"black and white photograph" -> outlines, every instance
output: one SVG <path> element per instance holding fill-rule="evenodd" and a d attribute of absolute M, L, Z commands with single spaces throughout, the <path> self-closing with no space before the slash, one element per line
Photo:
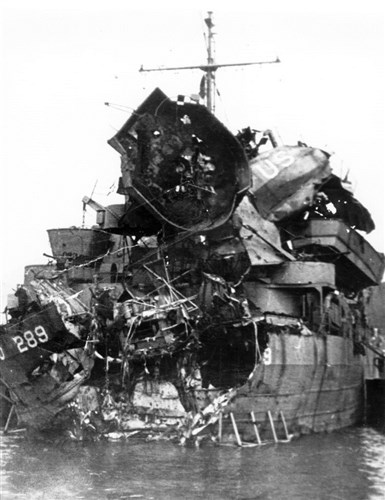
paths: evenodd
<path fill-rule="evenodd" d="M 385 494 L 385 7 L 380 0 L 205 1 L 187 2 L 143 0 L 0 0 L 1 189 L 0 330 L 0 500 L 384 500 Z"/>

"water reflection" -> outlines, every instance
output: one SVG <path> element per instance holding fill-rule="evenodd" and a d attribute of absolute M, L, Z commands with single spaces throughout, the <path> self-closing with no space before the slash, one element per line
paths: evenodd
<path fill-rule="evenodd" d="M 110 443 L 106 442 L 84 445 L 72 443 L 56 446 L 51 444 L 31 442 L 18 435 L 1 436 L 1 499 L 55 500 L 76 499 L 103 499 L 112 500 L 138 498 L 149 499 L 280 499 L 383 499 L 385 492 L 385 465 L 384 460 L 385 436 L 372 428 L 356 428 L 330 434 L 307 436 L 287 444 L 273 445 L 250 449 L 206 446 L 199 449 L 183 448 L 167 442 L 150 444 L 136 441 Z"/>
<path fill-rule="evenodd" d="M 379 433 L 372 429 L 368 428 L 362 434 L 363 447 L 362 448 L 363 453 L 362 457 L 363 467 L 371 485 L 372 497 L 370 498 L 375 498 L 374 494 L 379 495 L 377 498 L 385 499 L 385 444 L 384 435 Z"/>

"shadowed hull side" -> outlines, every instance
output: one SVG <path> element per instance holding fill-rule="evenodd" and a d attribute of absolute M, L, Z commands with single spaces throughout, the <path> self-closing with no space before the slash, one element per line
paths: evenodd
<path fill-rule="evenodd" d="M 271 426 L 268 415 L 270 411 L 280 438 L 285 436 L 280 412 L 282 412 L 290 433 L 301 434 L 316 432 L 331 431 L 358 423 L 362 417 L 364 390 L 363 368 L 360 356 L 353 354 L 353 343 L 350 339 L 333 336 L 321 337 L 271 334 L 269 345 L 271 349 L 271 364 L 261 364 L 256 367 L 246 384 L 238 390 L 236 396 L 227 407 L 223 422 L 223 434 L 234 434 L 233 425 L 228 415 L 232 411 L 242 440 L 249 441 L 255 440 L 255 431 L 250 412 L 253 412 L 260 431 L 262 438 L 271 439 Z"/>

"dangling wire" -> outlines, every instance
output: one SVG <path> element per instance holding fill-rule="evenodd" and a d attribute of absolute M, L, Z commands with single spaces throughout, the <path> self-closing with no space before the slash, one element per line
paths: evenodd
<path fill-rule="evenodd" d="M 132 113 L 137 114 L 134 108 L 128 106 L 117 104 L 107 102 L 103 103 L 108 107 L 124 112 L 128 112 Z"/>

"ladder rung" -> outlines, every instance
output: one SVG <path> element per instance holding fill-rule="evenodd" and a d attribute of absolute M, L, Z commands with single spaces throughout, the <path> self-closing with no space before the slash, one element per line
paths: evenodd
<path fill-rule="evenodd" d="M 258 445 L 261 445 L 262 443 L 259 432 L 257 424 L 255 419 L 255 415 L 253 411 L 250 412 L 253 425 L 253 426 L 255 433 Z"/>
<path fill-rule="evenodd" d="M 237 442 L 238 446 L 242 447 L 242 443 L 238 430 L 236 422 L 234 416 L 232 412 L 230 412 L 230 416 L 232 423 L 233 427 Z"/>
<path fill-rule="evenodd" d="M 272 415 L 270 411 L 270 409 L 267 413 L 269 419 L 272 432 L 275 444 L 276 443 L 278 442 L 278 440 L 277 436 L 273 419 Z"/>
<path fill-rule="evenodd" d="M 280 411 L 279 414 L 281 418 L 283 425 L 285 433 L 286 440 L 290 440 L 287 427 L 286 422 L 284 415 L 282 411 Z"/>

